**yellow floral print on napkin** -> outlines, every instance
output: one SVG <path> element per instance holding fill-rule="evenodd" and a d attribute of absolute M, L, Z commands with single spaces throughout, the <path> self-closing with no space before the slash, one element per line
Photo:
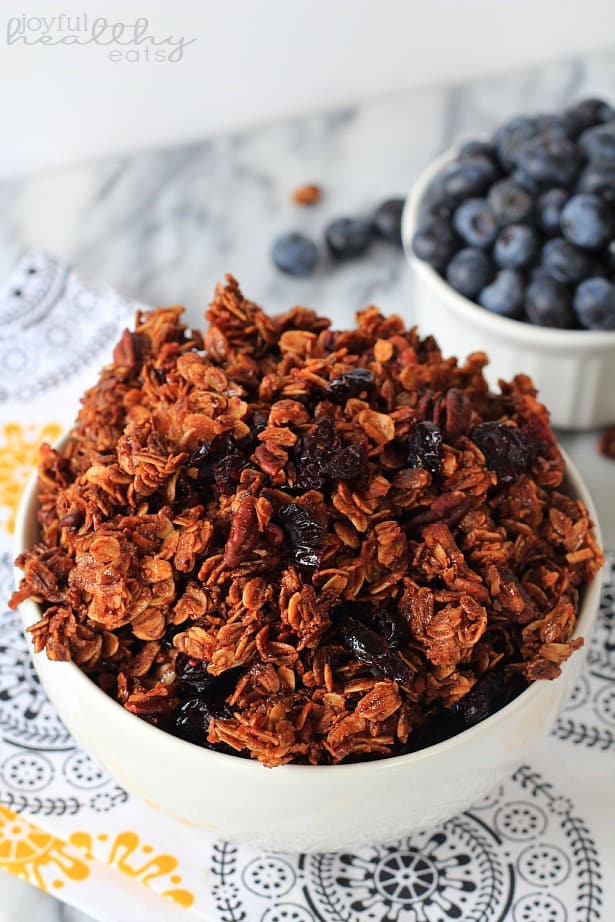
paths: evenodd
<path fill-rule="evenodd" d="M 115 834 L 108 835 L 104 833 L 94 836 L 88 832 L 73 832 L 69 838 L 70 844 L 82 850 L 89 859 L 98 858 L 148 887 L 154 882 L 154 890 L 161 895 L 169 898 L 179 905 L 187 908 L 193 905 L 195 897 L 189 890 L 178 886 L 183 880 L 177 872 L 179 865 L 178 859 L 170 854 L 156 852 L 152 846 L 141 841 L 137 832 L 126 830 Z"/>
<path fill-rule="evenodd" d="M 65 879 L 75 882 L 84 880 L 91 874 L 88 863 L 84 858 L 75 856 L 74 851 L 63 841 L 40 829 L 6 808 L 0 805 L 0 868 L 5 870 L 46 891 L 63 888 Z"/>
<path fill-rule="evenodd" d="M 16 422 L 7 422 L 0 430 L 0 507 L 3 507 L 0 513 L 0 525 L 11 535 L 14 530 L 16 513 L 22 493 L 33 470 L 39 463 L 39 447 L 44 442 L 53 442 L 61 435 L 62 427 L 56 423 L 48 423 L 43 426 L 32 425 L 24 426 Z"/>

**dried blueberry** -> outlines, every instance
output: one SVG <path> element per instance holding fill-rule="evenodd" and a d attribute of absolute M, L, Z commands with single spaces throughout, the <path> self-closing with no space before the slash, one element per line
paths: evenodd
<path fill-rule="evenodd" d="M 398 650 L 407 639 L 408 631 L 407 624 L 394 607 L 384 602 L 374 602 L 346 601 L 334 607 L 330 614 L 332 622 L 338 625 L 343 625 L 350 617 L 359 620 L 369 628 L 384 638 L 391 650 Z"/>
<path fill-rule="evenodd" d="M 323 390 L 324 397 L 334 403 L 341 404 L 351 398 L 358 397 L 361 393 L 368 392 L 374 387 L 375 379 L 373 372 L 363 368 L 357 368 L 344 373 L 330 381 Z"/>
<path fill-rule="evenodd" d="M 408 442 L 408 465 L 413 468 L 425 468 L 433 475 L 439 474 L 441 470 L 443 459 L 442 434 L 438 426 L 428 421 L 424 421 L 417 424 Z"/>
<path fill-rule="evenodd" d="M 228 433 L 221 433 L 198 448 L 190 457 L 188 461 L 188 468 L 197 467 L 197 483 L 201 486 L 213 482 L 222 493 L 228 495 L 234 492 L 236 486 L 239 482 L 242 470 L 246 467 L 247 461 L 233 436 Z"/>
<path fill-rule="evenodd" d="M 307 569 L 314 569 L 319 566 L 322 555 L 324 540 L 324 530 L 321 524 L 316 520 L 308 507 L 300 504 L 291 503 L 281 508 L 279 512 L 279 518 L 288 541 L 295 562 L 300 566 Z"/>
<path fill-rule="evenodd" d="M 305 434 L 299 438 L 295 446 L 294 459 L 297 474 L 296 487 L 303 490 L 319 489 L 329 480 L 349 480 L 367 473 L 368 456 L 366 443 L 361 442 L 344 446 L 337 434 L 334 421 L 329 417 L 323 417 Z"/>
<path fill-rule="evenodd" d="M 178 689 L 180 694 L 186 691 L 192 696 L 198 694 L 204 694 L 212 689 L 216 682 L 216 677 L 207 671 L 207 664 L 200 660 L 192 658 L 181 652 L 177 656 L 175 663 L 175 673 L 179 684 Z"/>
<path fill-rule="evenodd" d="M 414 678 L 414 670 L 398 655 L 391 651 L 389 644 L 383 637 L 354 617 L 346 617 L 340 625 L 341 634 L 347 648 L 362 662 L 372 667 L 377 674 L 382 675 L 404 686 L 410 686 Z"/>
<path fill-rule="evenodd" d="M 522 433 L 517 429 L 500 422 L 483 422 L 474 427 L 470 433 L 470 438 L 478 446 L 485 457 L 487 467 L 496 473 L 499 484 L 507 484 L 513 482 L 526 471 L 531 461 L 531 451 Z"/>

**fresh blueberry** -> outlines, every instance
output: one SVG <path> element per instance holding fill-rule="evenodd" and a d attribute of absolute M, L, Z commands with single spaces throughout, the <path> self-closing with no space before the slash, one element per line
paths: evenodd
<path fill-rule="evenodd" d="M 547 135 L 554 139 L 557 138 L 564 139 L 569 137 L 569 127 L 565 118 L 559 115 L 549 113 L 539 115 L 534 117 L 534 123 L 537 134 Z"/>
<path fill-rule="evenodd" d="M 371 241 L 371 228 L 369 222 L 352 218 L 339 218 L 327 226 L 325 233 L 325 239 L 331 255 L 336 259 L 341 261 L 356 258 L 364 254 L 368 248 Z"/>
<path fill-rule="evenodd" d="M 443 191 L 444 197 L 448 200 L 452 200 L 457 204 L 468 198 L 480 195 L 499 177 L 499 172 L 491 160 L 483 156 L 466 157 L 463 161 L 455 160 L 446 167 L 442 175 Z"/>
<path fill-rule="evenodd" d="M 565 111 L 564 116 L 571 137 L 576 138 L 587 129 L 595 125 L 612 120 L 615 116 L 615 113 L 609 104 L 600 99 L 594 98 L 589 98 L 580 101 Z"/>
<path fill-rule="evenodd" d="M 456 231 L 469 245 L 481 248 L 487 248 L 494 242 L 497 232 L 497 228 L 494 216 L 486 199 L 472 198 L 462 203 L 454 213 L 453 224 Z"/>
<path fill-rule="evenodd" d="M 447 196 L 444 184 L 444 178 L 442 174 L 437 174 L 429 183 L 421 202 L 421 211 L 435 214 L 439 214 L 443 217 L 450 217 L 456 205 L 455 201 Z"/>
<path fill-rule="evenodd" d="M 611 273 L 615 276 L 615 239 L 610 241 L 606 248 L 605 254 L 605 258 L 606 266 Z"/>
<path fill-rule="evenodd" d="M 272 246 L 272 259 L 276 267 L 284 273 L 297 277 L 305 277 L 311 275 L 318 260 L 318 250 L 316 244 L 309 238 L 301 234 L 292 232 L 282 234 L 275 239 Z"/>
<path fill-rule="evenodd" d="M 489 259 L 482 250 L 470 247 L 466 247 L 456 254 L 448 265 L 446 276 L 449 283 L 454 289 L 469 298 L 475 298 L 489 281 L 492 274 L 492 267 Z"/>
<path fill-rule="evenodd" d="M 527 288 L 525 303 L 526 312 L 530 321 L 536 325 L 559 328 L 571 328 L 575 326 L 575 317 L 571 304 L 571 296 L 565 286 L 545 274 L 535 277 Z"/>
<path fill-rule="evenodd" d="M 487 198 L 488 203 L 498 225 L 503 226 L 510 224 L 524 222 L 530 217 L 533 209 L 533 201 L 531 195 L 524 187 L 510 179 L 504 179 L 494 184 L 489 191 Z"/>
<path fill-rule="evenodd" d="M 592 127 L 583 132 L 578 140 L 578 145 L 581 150 L 588 160 L 615 162 L 615 120 L 608 123 Z"/>
<path fill-rule="evenodd" d="M 542 253 L 542 266 L 556 281 L 566 284 L 580 282 L 591 273 L 593 262 L 587 252 L 576 247 L 563 238 L 559 237 L 550 240 L 544 245 Z"/>
<path fill-rule="evenodd" d="M 478 300 L 483 307 L 492 312 L 506 317 L 518 317 L 523 311 L 525 288 L 522 276 L 516 270 L 504 269 L 498 272 L 493 282 L 480 291 Z"/>
<path fill-rule="evenodd" d="M 376 210 L 372 217 L 372 228 L 375 236 L 388 242 L 394 243 L 401 247 L 401 221 L 404 204 L 404 200 L 400 198 L 385 200 Z"/>
<path fill-rule="evenodd" d="M 549 133 L 538 135 L 520 145 L 515 152 L 515 162 L 518 168 L 543 187 L 552 185 L 567 186 L 573 181 L 579 169 L 581 161 L 578 151 L 573 142 L 565 138 L 552 137 Z"/>
<path fill-rule="evenodd" d="M 523 170 L 517 167 L 510 175 L 510 179 L 512 180 L 521 186 L 531 195 L 535 198 L 540 194 L 540 187 L 537 181 L 531 177 Z"/>
<path fill-rule="evenodd" d="M 519 146 L 536 135 L 536 127 L 533 119 L 523 116 L 512 119 L 498 128 L 493 137 L 493 142 L 496 148 L 499 160 L 502 166 L 506 171 L 510 171 L 514 166 L 515 160 L 515 154 Z"/>
<path fill-rule="evenodd" d="M 577 188 L 579 192 L 583 192 L 592 193 L 600 196 L 612 205 L 615 205 L 615 161 L 613 162 L 590 162 L 580 176 Z"/>
<path fill-rule="evenodd" d="M 447 220 L 439 215 L 431 214 L 424 214 L 421 219 L 412 240 L 412 249 L 417 258 L 427 262 L 438 270 L 443 270 L 451 258 L 456 248 L 455 236 Z"/>
<path fill-rule="evenodd" d="M 574 296 L 574 308 L 581 325 L 586 328 L 601 330 L 615 330 L 615 288 L 613 284 L 604 278 L 594 277 L 585 280 L 578 287 Z"/>
<path fill-rule="evenodd" d="M 569 197 L 569 193 L 564 189 L 556 187 L 548 190 L 539 197 L 537 205 L 537 214 L 539 227 L 545 234 L 550 236 L 560 234 L 561 230 L 560 225 L 561 213 L 565 204 Z"/>
<path fill-rule="evenodd" d="M 489 142 L 478 140 L 471 140 L 464 143 L 459 150 L 457 157 L 460 161 L 477 157 L 486 157 L 494 161 L 497 155 L 495 147 Z"/>
<path fill-rule="evenodd" d="M 495 261 L 500 268 L 516 269 L 528 266 L 534 258 L 538 249 L 538 239 L 533 229 L 527 225 L 519 224 L 512 224 L 502 229 L 497 238 L 494 249 Z"/>
<path fill-rule="evenodd" d="M 572 243 L 583 248 L 594 249 L 600 247 L 608 241 L 612 233 L 612 221 L 611 210 L 606 202 L 598 196 L 590 193 L 580 193 L 569 199 L 562 211 L 560 223 L 563 235 Z"/>

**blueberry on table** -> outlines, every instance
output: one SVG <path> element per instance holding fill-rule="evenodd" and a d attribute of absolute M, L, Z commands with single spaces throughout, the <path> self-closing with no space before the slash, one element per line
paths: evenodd
<path fill-rule="evenodd" d="M 525 292 L 524 280 L 520 273 L 511 269 L 504 269 L 499 271 L 491 284 L 482 289 L 479 295 L 478 300 L 481 306 L 494 313 L 512 318 L 520 316 L 523 311 Z"/>
<path fill-rule="evenodd" d="M 471 247 L 488 248 L 494 242 L 497 232 L 496 220 L 486 199 L 470 198 L 462 203 L 455 212 L 453 220 L 453 226 L 457 232 Z"/>
<path fill-rule="evenodd" d="M 548 274 L 557 281 L 566 284 L 577 283 L 592 274 L 593 262 L 590 256 L 587 252 L 576 247 L 563 238 L 559 237 L 550 240 L 544 245 L 542 253 L 542 265 Z"/>
<path fill-rule="evenodd" d="M 535 277 L 529 285 L 526 292 L 525 307 L 529 320 L 536 325 L 564 329 L 576 326 L 575 315 L 572 308 L 570 294 L 564 285 L 542 272 Z"/>
<path fill-rule="evenodd" d="M 601 197 L 615 207 L 615 161 L 611 162 L 590 162 L 581 175 L 578 182 L 577 191 L 595 194 Z"/>
<path fill-rule="evenodd" d="M 397 245 L 401 247 L 402 242 L 401 237 L 401 222 L 404 205 L 404 199 L 400 198 L 393 198 L 385 201 L 377 208 L 372 217 L 372 229 L 375 236 L 386 241 Z"/>
<path fill-rule="evenodd" d="M 560 222 L 562 210 L 571 194 L 561 187 L 555 187 L 545 192 L 538 198 L 537 207 L 537 215 L 538 225 L 545 235 L 552 236 L 561 234 Z"/>
<path fill-rule="evenodd" d="M 455 236 L 446 219 L 440 216 L 432 214 L 422 216 L 412 241 L 412 249 L 417 258 L 425 261 L 438 270 L 443 270 L 451 258 L 456 248 Z"/>
<path fill-rule="evenodd" d="M 575 144 L 566 138 L 553 137 L 550 133 L 544 133 L 536 136 L 524 142 L 515 152 L 515 165 L 541 186 L 555 185 L 560 186 L 568 186 L 575 178 L 581 165 L 581 158 Z"/>
<path fill-rule="evenodd" d="M 537 254 L 538 248 L 538 241 L 537 236 L 533 229 L 527 225 L 521 224 L 512 224 L 503 228 L 499 234 L 495 243 L 494 252 L 495 261 L 500 268 L 518 269 L 529 265 Z"/>
<path fill-rule="evenodd" d="M 604 330 L 615 330 L 615 286 L 606 279 L 599 277 L 592 277 L 582 282 L 576 290 L 573 303 L 576 314 L 582 326 L 589 329 Z"/>
<path fill-rule="evenodd" d="M 286 274 L 297 277 L 306 277 L 312 274 L 318 261 L 318 250 L 315 243 L 307 237 L 298 233 L 284 233 L 276 238 L 272 247 L 272 258 L 275 265 L 278 269 Z"/>
<path fill-rule="evenodd" d="M 530 218 L 533 210 L 533 200 L 528 190 L 518 183 L 510 179 L 504 179 L 494 184 L 489 191 L 487 200 L 496 223 L 500 226 L 524 222 Z"/>
<path fill-rule="evenodd" d="M 537 128 L 533 119 L 525 116 L 518 116 L 505 123 L 497 129 L 493 137 L 493 142 L 496 148 L 500 163 L 505 170 L 509 171 L 515 166 L 515 154 L 520 145 L 529 139 L 535 136 Z"/>
<path fill-rule="evenodd" d="M 371 228 L 369 222 L 363 220 L 351 218 L 339 218 L 327 226 L 325 233 L 326 242 L 332 256 L 339 261 L 357 258 L 365 253 L 371 243 Z"/>
<path fill-rule="evenodd" d="M 611 237 L 613 230 L 613 223 L 611 210 L 606 202 L 597 195 L 589 193 L 581 193 L 572 196 L 563 208 L 560 222 L 563 235 L 570 242 L 582 248 L 597 249 L 604 245 Z"/>
<path fill-rule="evenodd" d="M 485 192 L 491 184 L 496 181 L 500 174 L 494 163 L 488 158 L 484 156 L 467 157 L 462 161 L 456 160 L 449 164 L 442 174 L 442 188 L 444 196 L 457 204 L 468 198 L 478 196 Z"/>
<path fill-rule="evenodd" d="M 592 160 L 606 162 L 615 162 L 615 120 L 604 124 L 595 126 L 584 131 L 578 140 L 578 145 L 581 150 L 588 160 Z"/>
<path fill-rule="evenodd" d="M 483 251 L 472 247 L 466 247 L 454 255 L 446 270 L 446 277 L 450 285 L 457 291 L 469 298 L 475 298 L 490 280 L 493 271 L 490 259 Z"/>

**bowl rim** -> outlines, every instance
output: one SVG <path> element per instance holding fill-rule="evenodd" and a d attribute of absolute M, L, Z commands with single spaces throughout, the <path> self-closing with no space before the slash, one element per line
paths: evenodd
<path fill-rule="evenodd" d="M 546 680 L 533 682 L 509 703 L 477 724 L 446 739 L 413 752 L 360 762 L 323 765 L 288 764 L 275 767 L 276 778 L 283 770 L 286 776 L 292 775 L 295 780 L 313 780 L 324 772 L 348 773 L 358 776 L 374 770 L 391 771 L 446 754 L 467 743 L 492 732 L 495 723 L 503 721 L 537 699 L 549 684 Z M 53 662 L 47 659 L 45 651 L 33 653 L 28 636 L 28 650 L 34 663 L 44 661 L 46 666 L 65 669 L 68 680 L 74 683 L 76 693 L 93 696 L 108 716 L 109 721 L 120 720 L 135 731 L 160 742 L 166 737 L 169 747 L 177 747 L 178 752 L 192 752 L 192 758 L 201 758 L 218 763 L 220 768 L 249 774 L 266 769 L 260 761 L 208 749 L 175 736 L 153 725 L 127 710 L 107 694 L 72 661 Z M 37 509 L 38 468 L 31 475 L 22 495 L 16 517 L 13 546 L 14 559 L 27 548 L 26 537 Z M 602 536 L 596 508 L 588 488 L 569 456 L 560 445 L 565 464 L 563 484 L 573 496 L 584 503 L 593 523 L 597 543 L 602 548 Z M 603 567 L 584 589 L 573 637 L 589 636 L 597 615 L 601 593 Z M 41 612 L 39 604 L 30 598 L 18 605 L 24 629 L 39 620 Z M 60 451 L 68 440 L 71 431 L 66 431 L 52 446 Z M 14 566 L 15 583 L 17 587 L 23 574 L 21 570 Z"/>
<path fill-rule="evenodd" d="M 456 291 L 427 263 L 417 258 L 412 250 L 412 239 L 418 223 L 418 217 L 424 196 L 429 183 L 448 164 L 453 161 L 458 151 L 456 147 L 451 147 L 431 161 L 416 179 L 406 199 L 402 214 L 402 243 L 405 254 L 417 277 L 430 288 L 440 301 L 445 299 L 452 310 L 468 319 L 468 315 L 479 326 L 502 337 L 514 338 L 521 343 L 538 345 L 556 352 L 566 346 L 569 351 L 575 351 L 581 348 L 590 350 L 605 351 L 615 348 L 615 331 L 583 330 L 571 330 L 537 326 L 493 313 Z"/>

